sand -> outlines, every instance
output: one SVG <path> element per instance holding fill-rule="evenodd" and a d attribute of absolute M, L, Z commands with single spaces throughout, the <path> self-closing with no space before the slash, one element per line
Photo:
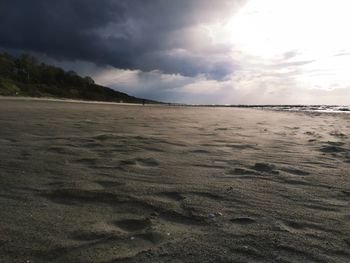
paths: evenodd
<path fill-rule="evenodd" d="M 239 262 L 350 262 L 350 140 L 350 114 L 300 113 L 230 108 L 204 108 L 99 104 L 37 100 L 11 100 L 1 98 L 0 106 L 0 262 Z"/>

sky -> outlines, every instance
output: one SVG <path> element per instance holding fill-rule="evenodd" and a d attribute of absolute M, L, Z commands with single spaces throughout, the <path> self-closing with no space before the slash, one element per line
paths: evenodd
<path fill-rule="evenodd" d="M 64 0 L 57 1 L 37 0 L 1 0 L 0 5 L 0 49 L 14 54 L 29 52 L 46 62 L 93 77 L 96 83 L 136 96 L 160 101 L 197 104 L 350 104 L 350 36 L 348 32 L 350 1 L 346 0 L 160 0 Z"/>

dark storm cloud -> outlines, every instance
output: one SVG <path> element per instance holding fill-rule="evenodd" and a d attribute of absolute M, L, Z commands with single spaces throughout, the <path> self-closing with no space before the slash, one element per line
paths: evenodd
<path fill-rule="evenodd" d="M 223 54 L 229 50 L 229 46 L 220 53 L 215 51 L 195 54 L 191 48 L 191 44 L 181 32 L 196 25 L 220 20 L 240 5 L 243 1 L 223 0 L 219 1 L 205 0 L 105 0 L 63 0 L 57 1 L 37 0 L 33 1 L 21 0 L 1 0 L 0 5 L 0 46 L 4 48 L 24 50 L 42 53 L 59 60 L 82 60 L 91 62 L 101 65 L 109 65 L 124 69 L 139 69 L 144 71 L 159 70 L 165 73 L 178 73 L 188 76 L 204 74 L 211 78 L 221 79 L 233 71 L 234 63 Z M 213 45 L 208 42 L 202 44 L 208 46 Z M 186 50 L 177 54 L 176 50 Z"/>

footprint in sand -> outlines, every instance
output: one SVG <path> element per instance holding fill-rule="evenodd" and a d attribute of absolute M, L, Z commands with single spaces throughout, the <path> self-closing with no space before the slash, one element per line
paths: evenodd
<path fill-rule="evenodd" d="M 121 160 L 120 163 L 122 165 L 136 165 L 136 160 L 132 159 L 127 159 L 129 160 Z"/>
<path fill-rule="evenodd" d="M 93 232 L 88 232 L 84 230 L 80 231 L 78 231 L 71 233 L 70 237 L 74 240 L 81 241 L 90 241 L 99 240 L 107 237 L 111 235 L 110 233 L 106 232 L 97 232 L 91 231 Z"/>
<path fill-rule="evenodd" d="M 172 200 L 176 201 L 180 201 L 185 199 L 186 198 L 179 193 L 177 192 L 162 192 L 158 195 L 160 195 L 160 197 L 164 197 L 169 199 Z"/>
<path fill-rule="evenodd" d="M 157 159 L 153 158 L 138 158 L 137 160 L 136 158 L 136 162 L 139 166 L 150 167 L 155 167 L 160 165 L 159 161 Z"/>
<path fill-rule="evenodd" d="M 345 240 L 344 238 L 344 242 L 350 247 L 350 238 L 346 238 Z"/>
<path fill-rule="evenodd" d="M 165 236 L 157 232 L 149 232 L 147 233 L 138 234 L 133 237 L 138 238 L 139 238 L 152 243 L 155 244 L 153 245 L 161 243 L 164 240 Z"/>
<path fill-rule="evenodd" d="M 284 167 L 286 168 L 282 168 L 281 170 L 287 173 L 291 173 L 290 174 L 303 176 L 310 175 L 310 173 L 306 171 L 291 167 Z"/>
<path fill-rule="evenodd" d="M 111 139 L 113 139 L 113 134 L 98 134 L 100 135 L 96 135 L 96 136 L 92 138 L 97 140 L 100 141 L 105 141 Z"/>
<path fill-rule="evenodd" d="M 335 146 L 336 145 L 332 146 L 325 146 L 320 149 L 321 152 L 328 153 L 342 153 L 347 152 L 347 150 L 339 146 Z"/>
<path fill-rule="evenodd" d="M 250 168 L 252 169 L 259 172 L 266 173 L 275 174 L 279 174 L 279 171 L 277 170 L 275 165 L 267 163 L 256 163 L 255 165 Z"/>
<path fill-rule="evenodd" d="M 229 170 L 229 174 L 234 175 L 258 175 L 258 173 L 256 171 L 242 168 L 236 168 L 234 169 L 230 171 Z"/>
<path fill-rule="evenodd" d="M 348 137 L 347 135 L 338 131 L 333 131 L 329 133 L 331 136 L 336 137 L 342 139 L 344 139 Z"/>
<path fill-rule="evenodd" d="M 243 225 L 247 225 L 251 224 L 256 223 L 256 220 L 253 219 L 249 217 L 238 217 L 236 218 L 232 218 L 230 221 L 235 224 Z"/>
<path fill-rule="evenodd" d="M 123 230 L 134 234 L 130 237 L 131 240 L 135 240 L 139 239 L 150 242 L 154 244 L 156 244 L 160 243 L 164 240 L 164 236 L 160 233 L 151 230 L 152 223 L 150 219 L 122 219 L 124 220 L 119 220 L 114 222 L 114 225 Z"/>
<path fill-rule="evenodd" d="M 119 220 L 114 222 L 115 225 L 121 229 L 130 232 L 135 232 L 144 230 L 150 227 L 151 225 L 151 220 L 149 219 L 122 219 L 124 220 Z"/>
<path fill-rule="evenodd" d="M 124 185 L 124 184 L 119 182 L 113 181 L 102 180 L 99 180 L 95 181 L 95 182 L 105 188 L 110 188 Z"/>

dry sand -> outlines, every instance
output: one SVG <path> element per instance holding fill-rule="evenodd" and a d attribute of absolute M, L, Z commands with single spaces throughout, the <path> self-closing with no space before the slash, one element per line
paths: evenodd
<path fill-rule="evenodd" d="M 278 112 L 247 109 L 219 108 L 195 108 L 156 106 L 131 106 L 23 100 L 9 100 L 2 98 L 0 104 L 0 262 L 246 262 L 350 262 L 350 178 L 349 174 L 350 160 L 350 114 L 329 114 Z"/>

